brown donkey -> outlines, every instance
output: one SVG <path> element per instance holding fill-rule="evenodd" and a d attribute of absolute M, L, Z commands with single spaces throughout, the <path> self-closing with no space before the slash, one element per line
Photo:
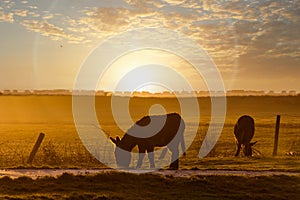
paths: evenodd
<path fill-rule="evenodd" d="M 254 135 L 255 128 L 254 123 L 254 119 L 251 117 L 247 115 L 245 115 L 240 117 L 235 125 L 234 129 L 234 133 L 236 140 L 237 146 L 237 150 L 235 156 L 238 156 L 240 152 L 241 148 L 243 148 L 243 152 L 245 156 L 251 157 L 252 155 L 252 149 L 251 147 L 258 141 L 251 143 L 250 142 Z"/>
<path fill-rule="evenodd" d="M 172 114 L 162 115 L 146 116 L 141 119 L 135 123 L 132 127 L 128 129 L 124 136 L 120 139 L 117 135 L 116 139 L 110 137 L 111 141 L 116 145 L 115 152 L 116 162 L 119 167 L 128 168 L 131 160 L 131 152 L 133 148 L 137 145 L 139 150 L 139 157 L 137 165 L 137 168 L 141 168 L 145 153 L 147 152 L 150 163 L 150 168 L 155 168 L 154 158 L 154 154 L 153 152 L 155 147 L 166 147 L 172 152 L 170 168 L 173 169 L 178 169 L 179 145 L 180 143 L 183 152 L 185 152 L 184 132 L 185 128 L 185 124 L 183 120 L 179 114 L 175 113 L 170 113 Z"/>

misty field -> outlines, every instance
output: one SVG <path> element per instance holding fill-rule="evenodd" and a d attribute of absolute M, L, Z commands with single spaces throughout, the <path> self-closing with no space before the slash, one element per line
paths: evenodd
<path fill-rule="evenodd" d="M 198 153 L 210 121 L 210 111 L 211 107 L 210 98 L 198 98 L 200 109 L 200 120 L 192 117 L 184 120 L 190 126 L 199 126 L 197 134 L 193 139 L 192 144 L 188 149 L 186 157 L 180 157 L 180 169 L 218 169 L 241 170 L 269 170 L 300 171 L 300 97 L 291 97 L 227 97 L 227 114 L 224 128 L 216 146 L 207 157 L 202 159 L 198 158 Z M 72 111 L 72 96 L 0 96 L 0 168 L 33 167 L 40 168 L 44 167 L 75 168 L 101 168 L 105 167 L 86 150 L 78 136 L 73 120 Z M 256 133 L 252 141 L 259 141 L 255 146 L 255 153 L 253 158 L 233 157 L 236 148 L 233 133 L 233 128 L 238 117 L 245 114 L 251 115 L 255 120 Z M 149 114 L 149 109 L 152 105 L 159 104 L 163 106 L 167 112 L 180 112 L 180 107 L 177 99 L 167 98 L 132 98 L 129 105 L 130 113 L 134 121 Z M 111 136 L 124 135 L 113 120 L 111 109 L 111 97 L 96 97 L 96 108 L 99 124 Z M 26 164 L 30 152 L 40 132 L 46 133 L 45 139 L 37 153 L 32 165 Z M 276 115 L 281 114 L 281 119 L 278 152 L 277 157 L 272 157 Z M 188 129 L 185 134 L 190 134 Z M 185 101 L 189 101 L 188 97 Z"/>

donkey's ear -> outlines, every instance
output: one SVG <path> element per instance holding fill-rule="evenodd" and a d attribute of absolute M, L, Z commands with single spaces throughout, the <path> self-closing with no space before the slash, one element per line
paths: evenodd
<path fill-rule="evenodd" d="M 255 144 L 259 141 L 255 141 L 255 142 L 250 143 L 250 146 L 256 145 Z"/>
<path fill-rule="evenodd" d="M 115 146 L 119 146 L 120 140 L 120 139 L 117 135 L 116 139 L 115 139 L 111 137 L 110 138 L 113 143 L 117 145 Z"/>
<path fill-rule="evenodd" d="M 114 138 L 110 137 L 110 139 L 113 143 L 117 145 L 117 142 Z"/>

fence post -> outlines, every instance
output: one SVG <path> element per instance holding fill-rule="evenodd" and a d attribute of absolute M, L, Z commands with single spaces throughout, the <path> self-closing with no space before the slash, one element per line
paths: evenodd
<path fill-rule="evenodd" d="M 279 135 L 280 121 L 280 115 L 277 115 L 276 122 L 275 134 L 274 139 L 274 145 L 273 152 L 273 156 L 277 156 L 278 142 Z"/>
<path fill-rule="evenodd" d="M 38 138 L 32 150 L 28 159 L 27 164 L 32 164 L 33 158 L 34 160 L 35 155 L 37 152 L 42 142 L 45 135 L 44 133 L 40 133 Z"/>

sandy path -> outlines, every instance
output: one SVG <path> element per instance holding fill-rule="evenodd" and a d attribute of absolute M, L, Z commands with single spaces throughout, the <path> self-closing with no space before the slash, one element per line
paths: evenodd
<path fill-rule="evenodd" d="M 162 175 L 166 176 L 181 177 L 190 177 L 196 175 L 204 176 L 217 175 L 222 176 L 220 175 L 237 176 L 266 176 L 279 175 L 296 176 L 300 176 L 300 172 L 290 172 L 268 171 L 242 171 L 220 170 L 160 170 L 156 171 L 144 170 L 130 170 L 129 172 L 137 174 L 142 173 L 148 173 Z M 50 176 L 56 177 L 64 173 L 68 173 L 76 175 L 91 175 L 100 173 L 113 172 L 117 172 L 117 170 L 107 169 L 82 170 L 74 169 L 10 169 L 6 170 L 0 170 L 0 178 L 7 176 L 11 178 L 17 178 L 22 176 L 26 176 L 30 177 L 34 179 L 39 177 Z"/>

